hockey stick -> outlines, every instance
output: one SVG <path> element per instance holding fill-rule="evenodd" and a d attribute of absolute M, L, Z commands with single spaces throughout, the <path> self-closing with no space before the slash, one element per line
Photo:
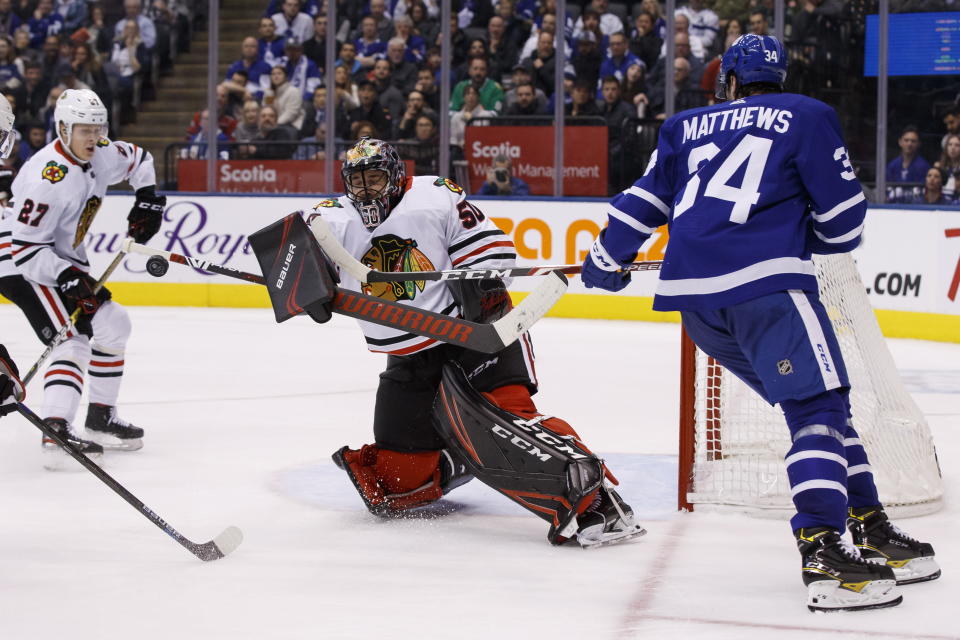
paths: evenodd
<path fill-rule="evenodd" d="M 575 275 L 581 273 L 582 265 L 549 265 L 507 268 L 503 269 L 452 269 L 436 271 L 410 272 L 385 272 L 372 269 L 355 258 L 337 240 L 327 222 L 317 215 L 309 224 L 311 230 L 324 252 L 341 268 L 361 283 L 439 280 L 465 280 L 528 276 L 541 276 L 557 273 L 568 275 Z M 627 271 L 655 271 L 661 269 L 662 261 L 634 262 L 623 270 Z"/>
<path fill-rule="evenodd" d="M 206 561 L 216 560 L 224 557 L 236 549 L 242 541 L 243 537 L 239 528 L 230 526 L 209 542 L 200 544 L 192 542 L 181 534 L 100 467 L 64 440 L 58 432 L 52 429 L 38 416 L 22 403 L 16 402 L 16 410 L 84 467 L 169 536 L 201 560 Z"/>
<path fill-rule="evenodd" d="M 562 273 L 555 273 L 528 295 L 506 315 L 493 323 L 477 323 L 405 305 L 346 289 L 339 289 L 332 303 L 334 312 L 376 324 L 392 327 L 414 334 L 486 353 L 496 353 L 515 341 L 549 310 L 567 289 L 567 279 Z M 124 247 L 129 252 L 164 258 L 168 261 L 258 284 L 265 284 L 262 276 L 215 264 L 202 260 L 129 242 Z M 148 272 L 158 278 L 167 271 L 162 264 L 152 269 L 148 261 Z"/>
<path fill-rule="evenodd" d="M 60 328 L 58 332 L 49 343 L 44 351 L 23 378 L 23 385 L 28 384 L 51 353 L 55 347 L 62 343 L 65 338 L 67 333 L 73 328 L 80 314 L 80 309 L 78 306 L 71 314 L 68 319 Z M 121 249 L 97 281 L 94 289 L 94 293 L 98 292 L 116 269 L 127 252 L 126 248 L 129 238 L 123 244 Z"/>

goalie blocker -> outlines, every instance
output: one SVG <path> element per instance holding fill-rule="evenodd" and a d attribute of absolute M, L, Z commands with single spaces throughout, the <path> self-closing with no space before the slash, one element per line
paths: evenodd
<path fill-rule="evenodd" d="M 278 324 L 305 311 L 315 322 L 326 323 L 332 316 L 333 301 L 337 292 L 336 275 L 303 219 L 299 214 L 292 214 L 250 235 L 249 241 L 260 265 Z"/>

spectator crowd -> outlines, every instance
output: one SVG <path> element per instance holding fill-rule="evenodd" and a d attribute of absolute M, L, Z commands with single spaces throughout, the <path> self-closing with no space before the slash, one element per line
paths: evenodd
<path fill-rule="evenodd" d="M 401 155 L 413 161 L 418 171 L 449 174 L 452 168 L 439 168 L 440 6 L 439 0 L 338 0 L 336 18 L 335 113 L 326 113 L 326 0 L 273 0 L 266 6 L 256 32 L 245 39 L 220 88 L 219 139 L 227 140 L 231 158 L 323 158 L 323 143 L 328 125 L 341 146 L 367 134 L 396 142 Z M 600 0 L 568 1 L 566 23 L 561 27 L 565 52 L 563 104 L 569 124 L 592 124 L 607 127 L 609 192 L 618 190 L 633 180 L 655 143 L 656 124 L 664 118 L 668 92 L 673 92 L 676 112 L 713 103 L 720 54 L 741 34 L 770 34 L 774 23 L 773 0 L 681 0 L 675 14 L 674 61 L 666 61 L 666 19 L 663 2 L 648 0 L 626 4 Z M 454 0 L 451 19 L 450 138 L 451 158 L 462 159 L 467 127 L 500 118 L 499 124 L 551 124 L 555 106 L 557 0 Z M 841 60 L 844 29 L 861 23 L 876 1 L 788 0 L 784 32 L 798 89 L 811 93 L 810 85 L 830 87 L 832 71 L 824 60 Z M 945 144 L 943 157 L 935 166 L 942 171 L 944 203 L 956 197 L 950 157 Z M 191 157 L 203 152 L 199 111 L 189 131 Z M 910 167 L 908 182 L 934 184 L 937 176 L 922 175 L 920 163 Z M 912 196 L 933 197 L 929 186 L 908 193 Z"/>
<path fill-rule="evenodd" d="M 931 154 L 933 162 L 928 162 L 922 151 L 921 133 L 917 126 L 909 125 L 902 130 L 898 139 L 900 153 L 886 166 L 887 201 L 892 203 L 909 204 L 947 205 L 960 206 L 960 110 L 960 106 L 954 105 L 947 109 L 943 117 L 945 133 Z"/>
<path fill-rule="evenodd" d="M 202 0 L 126 0 L 100 3 L 84 0 L 0 0 L 0 90 L 10 103 L 16 118 L 16 140 L 13 154 L 0 168 L 0 202 L 7 202 L 12 179 L 19 167 L 37 151 L 54 138 L 53 115 L 57 99 L 65 89 L 90 89 L 96 92 L 111 112 L 111 135 L 118 126 L 136 121 L 136 109 L 143 95 L 153 92 L 156 78 L 171 71 L 175 53 L 188 48 L 190 28 L 207 3 Z"/>
<path fill-rule="evenodd" d="M 660 1 L 574 0 L 566 3 L 565 25 L 557 25 L 557 0 L 453 0 L 450 24 L 450 138 L 452 160 L 463 160 L 467 128 L 497 120 L 500 124 L 551 125 L 557 99 L 561 100 L 569 124 L 607 127 L 609 192 L 620 190 L 639 174 L 656 142 L 656 132 L 672 92 L 676 112 L 713 103 L 721 53 L 743 33 L 770 34 L 774 26 L 773 0 L 678 0 L 673 34 L 667 34 L 666 10 Z M 439 167 L 441 37 L 439 0 L 267 0 L 217 89 L 218 112 L 215 118 L 198 109 L 188 127 L 180 157 L 204 157 L 213 121 L 220 157 L 261 159 L 322 158 L 327 127 L 332 126 L 340 148 L 367 134 L 393 141 L 418 172 L 455 174 L 451 167 Z M 51 123 L 55 98 L 66 88 L 93 88 L 112 109 L 111 127 L 135 121 L 138 102 L 153 92 L 156 78 L 170 71 L 175 53 L 189 46 L 190 32 L 202 18 L 206 0 L 0 0 L 0 88 L 15 110 L 20 139 L 11 164 L 13 170 L 54 135 Z M 783 35 L 790 58 L 787 89 L 818 97 L 837 108 L 844 128 L 870 127 L 859 100 L 865 91 L 862 62 L 864 15 L 876 12 L 877 0 L 787 0 Z M 911 99 L 897 104 L 890 124 L 899 133 L 899 154 L 887 167 L 888 201 L 954 203 L 960 154 L 960 107 L 955 96 L 934 105 Z M 336 2 L 334 87 L 326 86 L 327 2 Z M 954 0 L 895 0 L 892 11 L 947 10 Z M 869 149 L 854 146 L 849 153 L 863 180 L 871 181 Z M 562 96 L 554 95 L 559 30 L 565 53 Z M 673 37 L 675 59 L 667 61 L 665 38 Z M 327 113 L 327 91 L 334 91 L 334 113 Z M 491 176 L 513 168 L 492 165 Z"/>

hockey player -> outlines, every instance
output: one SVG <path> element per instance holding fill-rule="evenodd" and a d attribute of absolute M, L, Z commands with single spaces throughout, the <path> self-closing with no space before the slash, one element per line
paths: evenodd
<path fill-rule="evenodd" d="M 136 201 L 128 217 L 128 233 L 136 242 L 145 243 L 159 230 L 166 198 L 156 193 L 152 155 L 132 143 L 107 140 L 108 111 L 93 91 L 66 89 L 57 100 L 54 115 L 57 137 L 24 163 L 13 183 L 11 207 L 0 228 L 0 293 L 19 306 L 42 342 L 47 343 L 77 307 L 80 311 L 79 319 L 64 341 L 53 350 L 44 379 L 44 397 L 41 415 L 48 424 L 82 452 L 98 457 L 105 447 L 132 451 L 142 447 L 143 430 L 119 418 L 115 407 L 124 368 L 124 351 L 131 327 L 127 312 L 113 300 L 107 288 L 95 292 L 96 282 L 91 275 L 83 241 L 110 185 L 126 180 L 136 189 Z M 85 373 L 91 377 L 85 426 L 92 443 L 75 434 L 72 424 L 80 401 Z M 51 439 L 43 438 L 43 450 L 60 455 L 60 449 Z"/>
<path fill-rule="evenodd" d="M 0 344 L 0 417 L 14 411 L 14 403 L 23 399 L 24 392 L 23 385 L 19 378 L 19 371 L 6 349 L 4 345 Z"/>
<path fill-rule="evenodd" d="M 564 420 L 539 414 L 530 396 L 538 389 L 528 335 L 494 355 L 473 352 L 391 328 L 360 321 L 370 351 L 388 354 L 386 370 L 380 375 L 373 425 L 374 442 L 358 449 L 342 448 L 333 454 L 335 463 L 350 476 L 366 506 L 377 515 L 391 516 L 434 501 L 475 476 L 550 522 L 548 538 L 554 545 L 576 538 L 581 545 L 590 546 L 618 541 L 644 533 L 627 506 L 604 479 L 614 480 L 602 463 L 585 448 L 574 430 Z M 309 218 L 319 215 L 331 226 L 341 244 L 360 261 L 382 271 L 423 271 L 461 267 L 502 268 L 513 265 L 516 255 L 512 241 L 465 198 L 464 190 L 448 179 L 435 176 L 406 177 L 403 163 L 391 144 L 365 137 L 348 150 L 342 171 L 346 195 L 317 204 Z M 476 321 L 493 321 L 510 309 L 509 295 L 500 280 L 471 281 L 466 286 L 450 287 L 439 281 L 361 284 L 344 275 L 344 286 L 419 308 Z M 513 458 L 518 461 L 509 470 L 500 462 Z M 531 491 L 530 478 L 546 483 Z M 541 458 L 531 456 L 534 439 Z M 513 442 L 503 438 L 514 431 Z"/>
<path fill-rule="evenodd" d="M 811 253 L 847 253 L 859 245 L 866 209 L 865 198 L 848 157 L 836 115 L 829 106 L 808 97 L 782 92 L 787 66 L 785 51 L 777 38 L 750 34 L 737 39 L 722 57 L 718 95 L 729 102 L 678 114 L 662 125 L 657 149 L 643 177 L 611 200 L 608 225 L 593 245 L 582 269 L 583 283 L 613 291 L 623 289 L 631 279 L 620 267 L 634 260 L 639 247 L 659 225 L 669 224 L 670 236 L 653 308 L 680 311 L 684 328 L 698 345 L 772 404 L 780 403 L 793 440 L 786 461 L 796 511 L 791 523 L 802 558 L 802 573 L 811 609 L 851 609 L 895 606 L 902 598 L 895 585 L 934 579 L 940 575 L 931 545 L 914 540 L 889 523 L 879 500 L 867 456 L 851 421 L 848 378 L 832 326 L 820 300 Z M 841 538 L 845 524 L 851 530 L 854 547 Z"/>
<path fill-rule="evenodd" d="M 19 378 L 19 372 L 17 367 L 4 345 L 0 344 L 0 418 L 13 410 L 13 403 L 21 399 L 24 392 L 23 385 Z M 6 159 L 10 155 L 15 139 L 13 130 L 15 118 L 8 101 L 0 99 L 0 159 Z M 0 231 L 0 248 L 5 244 L 5 239 Z"/>

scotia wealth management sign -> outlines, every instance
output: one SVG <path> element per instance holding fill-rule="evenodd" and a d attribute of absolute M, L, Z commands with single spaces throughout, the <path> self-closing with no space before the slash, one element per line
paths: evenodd
<path fill-rule="evenodd" d="M 553 195 L 554 152 L 553 127 L 543 126 L 468 126 L 465 135 L 465 154 L 468 164 L 471 193 L 477 193 L 485 181 L 494 157 L 501 154 L 511 159 L 514 175 L 529 185 L 531 195 Z M 572 126 L 564 128 L 564 194 L 571 196 L 607 196 L 607 126 Z"/>

